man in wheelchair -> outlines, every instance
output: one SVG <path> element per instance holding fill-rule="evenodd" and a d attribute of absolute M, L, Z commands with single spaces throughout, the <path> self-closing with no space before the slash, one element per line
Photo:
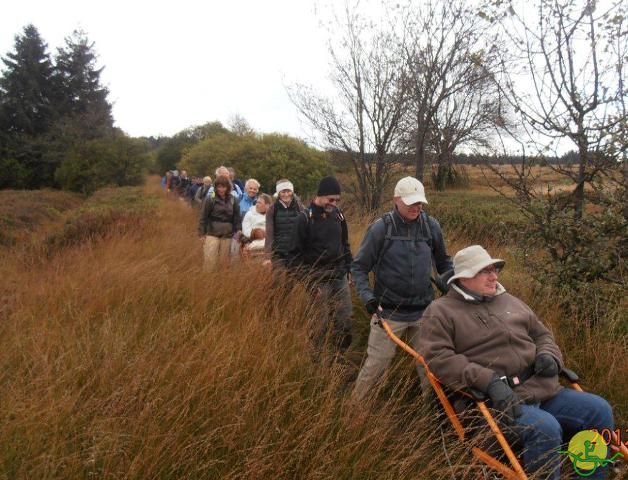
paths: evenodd
<path fill-rule="evenodd" d="M 524 467 L 529 474 L 541 471 L 551 473 L 548 478 L 559 479 L 561 457 L 558 451 L 575 434 L 584 429 L 614 429 L 612 409 L 604 399 L 594 394 L 564 388 L 559 384 L 558 376 L 563 367 L 562 355 L 551 333 L 524 302 L 509 294 L 497 280 L 499 272 L 505 264 L 504 260 L 492 258 L 483 247 L 475 245 L 461 250 L 454 256 L 454 274 L 448 281 L 450 288 L 447 294 L 433 302 L 424 312 L 420 334 L 419 349 L 433 374 L 446 386 L 456 390 L 471 389 L 479 390 L 487 396 L 494 409 L 502 413 L 501 420 L 518 435 L 518 442 L 523 448 L 522 456 Z M 599 468 L 588 478 L 606 478 L 608 468 Z"/>

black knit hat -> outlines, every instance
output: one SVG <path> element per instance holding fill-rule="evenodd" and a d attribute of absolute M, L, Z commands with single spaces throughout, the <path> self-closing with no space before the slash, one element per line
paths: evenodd
<path fill-rule="evenodd" d="M 340 195 L 341 191 L 340 185 L 338 181 L 334 176 L 328 176 L 321 179 L 318 187 L 317 196 Z"/>

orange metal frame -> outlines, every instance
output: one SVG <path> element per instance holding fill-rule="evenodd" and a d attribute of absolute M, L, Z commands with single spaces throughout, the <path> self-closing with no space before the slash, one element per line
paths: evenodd
<path fill-rule="evenodd" d="M 509 480 L 527 480 L 528 478 L 517 457 L 508 443 L 499 426 L 483 401 L 476 401 L 477 406 L 487 422 L 512 466 L 510 467 L 501 462 L 480 448 L 473 447 L 472 452 L 474 456 Z M 408 353 L 425 369 L 426 375 L 444 409 L 447 416 L 461 441 L 465 439 L 465 430 L 444 391 L 439 380 L 432 373 L 423 357 L 411 347 L 400 339 L 392 330 L 385 319 L 379 318 L 380 324 L 390 338 L 399 346 Z M 622 453 L 624 461 L 628 462 L 628 448 L 623 444 L 619 443 L 614 432 L 610 432 L 613 443 L 612 448 Z M 573 389 L 583 391 L 578 383 L 571 383 Z"/>
<path fill-rule="evenodd" d="M 497 423 L 483 401 L 475 401 L 478 407 L 498 441 L 512 466 L 510 467 L 501 462 L 482 449 L 475 447 L 472 448 L 472 454 L 491 468 L 497 471 L 507 479 L 518 480 L 527 480 L 528 478 L 517 457 L 512 450 Z M 400 339 L 391 329 L 386 320 L 380 318 L 380 324 L 390 338 L 405 351 L 411 355 L 425 370 L 428 379 L 433 388 L 460 440 L 463 441 L 465 437 L 465 431 L 451 403 L 447 397 L 438 379 L 433 375 L 423 357 L 411 347 Z"/>

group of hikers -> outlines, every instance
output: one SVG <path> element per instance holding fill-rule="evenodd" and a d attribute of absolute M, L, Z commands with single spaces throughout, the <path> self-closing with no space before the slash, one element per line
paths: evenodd
<path fill-rule="evenodd" d="M 473 388 L 486 395 L 504 427 L 514 433 L 522 449 L 522 458 L 527 473 L 545 473 L 546 478 L 559 479 L 561 466 L 560 447 L 580 430 L 614 430 L 613 412 L 609 404 L 601 396 L 562 387 L 558 377 L 564 366 L 562 354 L 550 331 L 523 301 L 508 293 L 498 279 L 506 261 L 491 256 L 482 246 L 472 245 L 462 249 L 451 259 L 438 221 L 423 210 L 428 203 L 422 182 L 409 176 L 399 180 L 395 186 L 391 209 L 369 226 L 354 258 L 350 248 L 347 222 L 340 208 L 341 185 L 334 176 L 321 178 L 315 197 L 305 206 L 295 193 L 293 184 L 285 177 L 277 181 L 273 197 L 259 193 L 260 183 L 251 178 L 240 188 L 227 168 L 219 166 L 213 183 L 205 178 L 190 201 L 200 206 L 198 234 L 203 241 L 205 264 L 227 259 L 238 251 L 232 245 L 255 243 L 263 263 L 304 283 L 323 312 L 320 318 L 312 319 L 311 338 L 315 351 L 320 351 L 329 334 L 333 351 L 340 357 L 351 345 L 352 320 L 351 286 L 355 285 L 359 297 L 371 319 L 367 351 L 352 392 L 352 398 L 359 403 L 373 393 L 395 354 L 396 346 L 381 327 L 380 319 L 385 319 L 395 334 L 403 336 L 425 359 L 432 373 L 452 392 Z M 591 472 L 590 478 L 607 478 L 608 467 Z M 435 300 L 434 278 L 444 294 Z M 424 369 L 417 365 L 418 374 L 424 379 Z"/>

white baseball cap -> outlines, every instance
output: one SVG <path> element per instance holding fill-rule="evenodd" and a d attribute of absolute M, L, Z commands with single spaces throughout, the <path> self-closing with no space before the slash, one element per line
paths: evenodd
<path fill-rule="evenodd" d="M 428 204 L 427 199 L 426 201 L 424 186 L 420 181 L 413 177 L 407 176 L 398 181 L 395 187 L 394 194 L 395 197 L 400 197 L 405 205 L 411 205 L 419 202 L 424 204 Z"/>
<path fill-rule="evenodd" d="M 472 278 L 482 269 L 490 265 L 494 265 L 498 268 L 502 268 L 505 264 L 504 260 L 497 258 L 492 258 L 488 252 L 480 245 L 472 245 L 457 252 L 453 259 L 454 267 L 454 275 L 446 282 L 449 284 L 453 281 L 459 278 Z"/>

